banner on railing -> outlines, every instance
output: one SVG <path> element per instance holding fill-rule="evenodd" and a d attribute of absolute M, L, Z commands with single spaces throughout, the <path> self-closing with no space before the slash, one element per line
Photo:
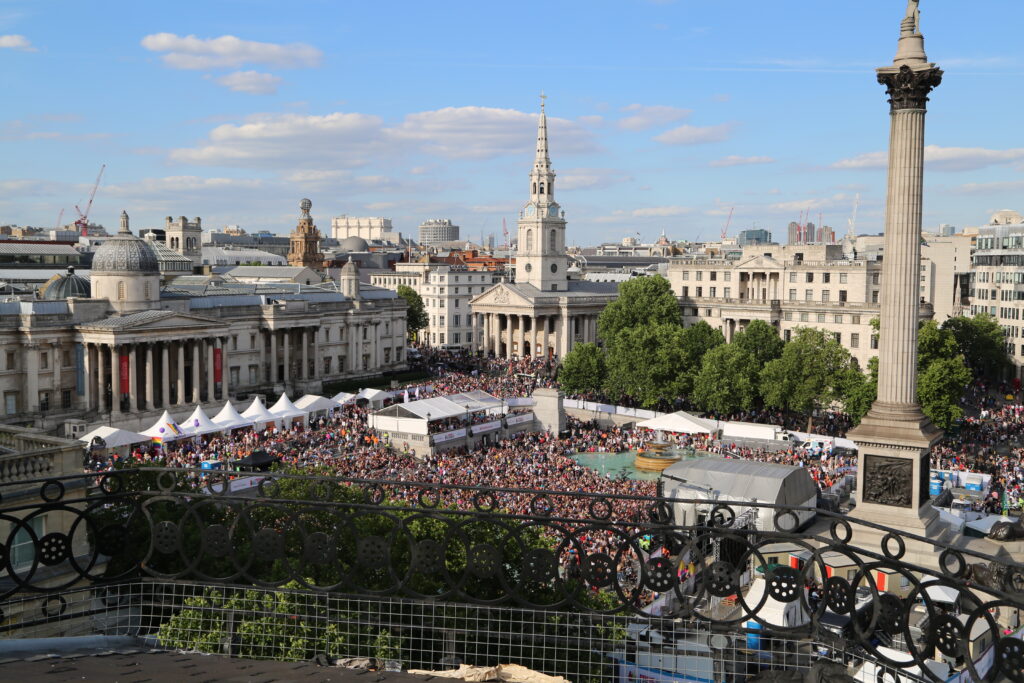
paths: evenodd
<path fill-rule="evenodd" d="M 474 434 L 479 434 L 489 432 L 498 429 L 501 425 L 501 421 L 495 421 L 474 425 L 472 428 Z"/>
<path fill-rule="evenodd" d="M 450 432 L 433 435 L 434 444 L 443 443 L 460 438 L 465 437 L 466 433 L 466 429 L 458 429 Z"/>
<path fill-rule="evenodd" d="M 515 415 L 508 417 L 506 421 L 509 426 L 515 425 L 531 421 L 535 418 L 532 413 L 524 413 L 526 414 Z"/>

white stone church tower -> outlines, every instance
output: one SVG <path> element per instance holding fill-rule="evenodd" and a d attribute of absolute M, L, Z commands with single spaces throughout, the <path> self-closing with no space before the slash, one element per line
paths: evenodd
<path fill-rule="evenodd" d="M 542 100 L 538 126 L 535 162 L 530 174 L 530 200 L 521 211 L 518 222 L 518 245 L 516 255 L 516 284 L 529 284 L 542 291 L 556 291 L 563 292 L 568 289 L 567 270 L 567 259 L 565 255 L 565 225 L 564 212 L 556 201 L 554 193 L 555 177 L 549 156 L 546 114 Z"/>

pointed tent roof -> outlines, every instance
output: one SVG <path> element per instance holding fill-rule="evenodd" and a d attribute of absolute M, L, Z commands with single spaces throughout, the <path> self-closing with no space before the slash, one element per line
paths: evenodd
<path fill-rule="evenodd" d="M 339 407 L 339 402 L 328 398 L 316 395 L 306 394 L 294 402 L 296 407 L 302 410 L 310 412 L 327 411 L 335 409 Z"/>
<path fill-rule="evenodd" d="M 176 421 L 165 409 L 159 419 L 149 428 L 140 433 L 154 440 L 159 442 L 176 440 L 185 437 L 186 435 Z"/>
<path fill-rule="evenodd" d="M 654 430 L 659 430 L 674 433 L 696 434 L 703 433 L 714 433 L 717 429 L 716 421 L 697 417 L 683 411 L 679 411 L 650 419 L 637 423 L 638 427 Z"/>
<path fill-rule="evenodd" d="M 271 413 L 279 418 L 306 417 L 309 412 L 297 408 L 293 402 L 288 398 L 287 393 L 282 393 L 282 395 L 270 410 Z"/>
<path fill-rule="evenodd" d="M 231 429 L 253 425 L 253 420 L 248 419 L 239 414 L 231 402 L 227 401 L 224 406 L 217 415 L 213 418 L 213 422 L 225 429 Z"/>
<path fill-rule="evenodd" d="M 105 448 L 114 448 L 120 446 L 147 442 L 151 440 L 149 436 L 139 433 L 110 426 L 101 426 L 78 438 L 88 446 L 95 437 L 100 437 L 106 443 Z"/>
<path fill-rule="evenodd" d="M 355 398 L 358 399 L 365 399 L 372 402 L 378 401 L 382 401 L 393 396 L 390 392 L 372 388 L 361 389 Z"/>
<path fill-rule="evenodd" d="M 183 421 L 183 431 L 187 434 L 191 436 L 223 431 L 224 427 L 213 422 L 208 416 L 202 408 L 201 405 L 197 405 L 194 411 L 187 419 Z"/>
<path fill-rule="evenodd" d="M 356 395 L 351 393 L 345 392 L 340 392 L 331 398 L 340 405 L 345 405 L 352 402 L 356 400 Z"/>
<path fill-rule="evenodd" d="M 259 396 L 257 396 L 246 410 L 242 414 L 242 416 L 249 419 L 251 423 L 261 423 L 274 422 L 280 418 L 274 415 L 267 410 Z"/>

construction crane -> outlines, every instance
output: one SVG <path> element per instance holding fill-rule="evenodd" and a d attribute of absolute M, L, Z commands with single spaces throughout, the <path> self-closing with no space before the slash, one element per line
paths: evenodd
<path fill-rule="evenodd" d="M 848 220 L 848 237 L 851 241 L 856 239 L 856 225 L 857 215 L 860 199 L 859 193 L 856 193 L 854 205 L 851 217 Z"/>
<path fill-rule="evenodd" d="M 506 222 L 505 218 L 503 216 L 502 223 L 502 228 L 504 239 L 504 246 L 506 250 L 511 248 L 509 233 L 507 229 Z"/>
<path fill-rule="evenodd" d="M 728 216 L 727 220 L 721 231 L 721 240 L 723 241 L 726 239 L 728 230 L 731 224 L 732 216 L 733 218 L 734 207 L 731 207 Z"/>
<path fill-rule="evenodd" d="M 79 217 L 75 222 L 76 229 L 81 236 L 87 236 L 88 221 L 88 217 L 94 198 L 102 177 L 106 164 L 102 164 L 86 205 L 84 213 L 76 203 L 75 209 Z"/>
<path fill-rule="evenodd" d="M 60 230 L 64 211 L 64 208 L 61 208 L 58 217 L 55 227 L 55 230 Z"/>

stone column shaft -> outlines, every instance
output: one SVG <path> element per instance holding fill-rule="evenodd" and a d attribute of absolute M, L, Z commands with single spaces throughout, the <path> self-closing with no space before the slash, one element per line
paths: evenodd
<path fill-rule="evenodd" d="M 119 348 L 116 344 L 108 347 L 111 361 L 111 408 L 112 412 L 121 412 L 120 373 L 120 357 Z"/>
<path fill-rule="evenodd" d="M 98 381 L 94 380 L 94 372 L 96 367 L 92 361 L 92 345 L 85 343 L 83 347 L 84 372 L 86 380 L 84 390 L 84 407 L 87 411 L 92 410 L 94 405 L 92 394 L 94 387 L 98 385 Z"/>
<path fill-rule="evenodd" d="M 186 404 L 185 389 L 185 341 L 177 341 L 177 388 L 175 398 L 175 403 L 180 406 Z"/>
<path fill-rule="evenodd" d="M 215 400 L 216 396 L 215 359 L 215 351 L 218 340 L 214 339 L 208 339 L 204 341 L 207 351 L 207 400 L 211 402 Z"/>
<path fill-rule="evenodd" d="M 138 369 L 137 365 L 138 359 L 136 344 L 131 344 L 129 352 L 129 412 L 135 412 L 139 410 L 139 402 Z"/>
<path fill-rule="evenodd" d="M 145 351 L 145 394 L 146 408 L 151 410 L 155 407 L 154 396 L 155 375 L 154 370 L 153 347 L 152 343 L 147 343 Z"/>
<path fill-rule="evenodd" d="M 278 381 L 277 345 L 277 330 L 269 330 L 270 340 L 270 356 L 269 361 L 270 375 L 269 380 L 272 384 L 276 384 Z"/>
<path fill-rule="evenodd" d="M 308 352 L 309 342 L 309 332 L 308 328 L 302 328 L 300 337 L 302 346 L 301 359 L 302 365 L 298 376 L 303 380 L 309 380 L 309 374 Z"/>
<path fill-rule="evenodd" d="M 194 340 L 191 342 L 192 346 L 193 363 L 192 370 L 192 402 L 197 404 L 201 402 L 201 394 L 200 385 L 201 379 L 200 375 L 201 357 L 201 340 Z"/>
<path fill-rule="evenodd" d="M 170 404 L 170 373 L 169 342 L 163 342 L 161 345 L 161 377 L 160 381 L 161 387 L 161 407 L 166 409 Z"/>

